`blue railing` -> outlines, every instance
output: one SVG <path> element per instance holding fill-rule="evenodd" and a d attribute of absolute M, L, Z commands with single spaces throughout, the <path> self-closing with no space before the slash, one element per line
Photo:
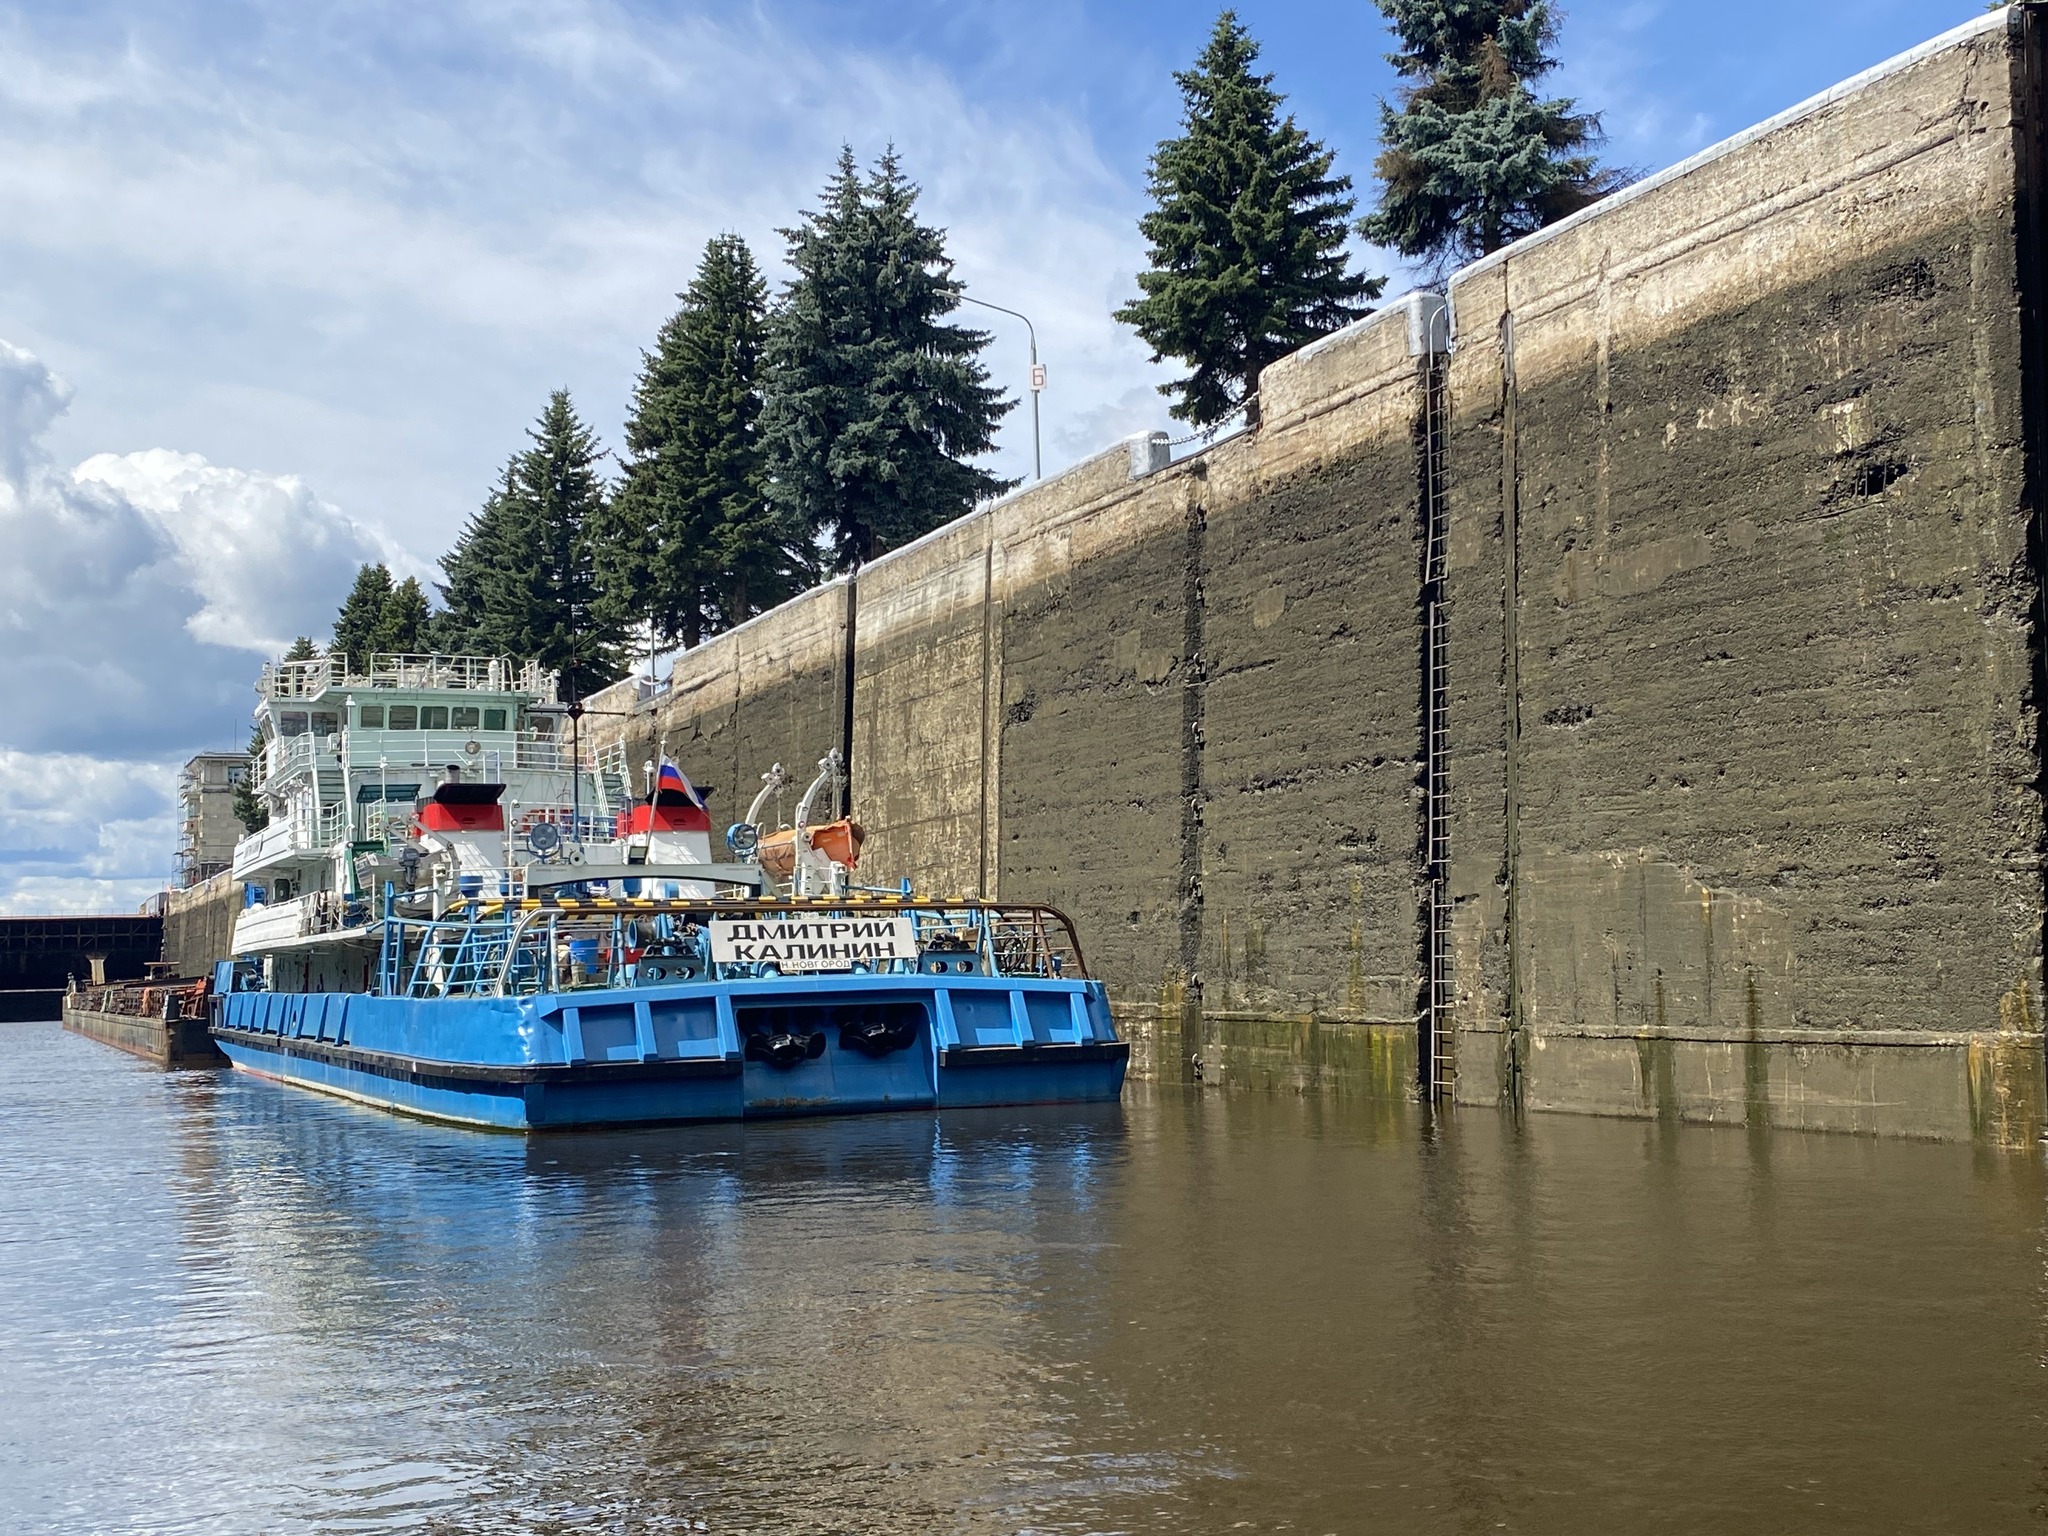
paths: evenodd
<path fill-rule="evenodd" d="M 714 917 L 860 919 L 887 915 L 909 917 L 917 954 L 852 964 L 850 974 L 1086 978 L 1080 952 L 1067 920 L 1051 908 L 897 902 L 790 906 L 773 903 L 467 901 L 437 918 L 402 915 L 395 894 L 387 888 L 377 975 L 379 990 L 388 996 L 429 997 L 512 995 L 704 981 L 757 980 L 785 973 L 773 963 L 714 960 L 709 950 L 708 923 Z"/>

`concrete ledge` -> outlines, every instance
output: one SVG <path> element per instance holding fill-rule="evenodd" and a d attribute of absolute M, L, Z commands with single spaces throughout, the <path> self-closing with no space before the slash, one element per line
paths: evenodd
<path fill-rule="evenodd" d="M 1416 1096 L 1415 1028 L 1412 1023 L 1346 1023 L 1303 1016 L 1289 1017 L 1211 1012 L 1198 1018 L 1199 1037 L 1190 1051 L 1185 1015 L 1174 1007 L 1152 1004 L 1116 1004 L 1112 1011 L 1121 1032 L 1132 1046 L 1130 1075 L 1148 1081 L 1197 1081 L 1207 1086 L 1408 1101 Z"/>
<path fill-rule="evenodd" d="M 2026 1151 L 2048 1133 L 2048 1079 L 2041 1036 L 2008 1033 L 1954 1034 L 1908 1039 L 1705 1039 L 1668 1031 L 1644 1034 L 1542 1034 L 1531 1038 L 1524 1097 L 1528 1109 L 1669 1122 L 1907 1137 Z M 1415 1026 L 1395 1020 L 1364 1023 L 1240 1013 L 1208 1013 L 1194 1023 L 1199 1037 L 1190 1043 L 1188 1016 L 1171 1002 L 1113 1005 L 1118 1028 L 1132 1046 L 1130 1075 L 1139 1080 L 1395 1100 L 1415 1098 Z M 1499 1103 L 1507 1037 L 1498 1030 L 1460 1030 L 1458 1042 L 1458 1103 L 1491 1109 Z"/>
<path fill-rule="evenodd" d="M 2048 1082 L 2041 1036 L 1994 1032 L 1946 1034 L 1905 1041 L 1889 1030 L 1886 1039 L 1709 1039 L 1663 1031 L 1637 1034 L 1539 1033 L 1530 1038 L 1523 1101 L 1531 1109 L 1702 1124 L 1739 1125 L 1755 1130 L 1798 1129 L 1976 1143 L 2010 1150 L 2032 1148 L 2048 1129 Z M 1499 1100 L 1505 1036 L 1493 1030 L 1463 1030 L 1458 1036 L 1458 1102 L 1491 1105 Z"/>
<path fill-rule="evenodd" d="M 1414 374 L 1416 357 L 1448 350 L 1450 331 L 1447 299 L 1433 293 L 1415 290 L 1366 316 L 1305 346 L 1261 370 L 1258 389 L 1269 433 L 1285 430 Z"/>

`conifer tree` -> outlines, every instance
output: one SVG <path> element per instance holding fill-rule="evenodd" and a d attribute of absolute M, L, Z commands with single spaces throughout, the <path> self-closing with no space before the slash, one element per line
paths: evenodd
<path fill-rule="evenodd" d="M 1226 9 L 1192 68 L 1175 76 L 1184 100 L 1183 133 L 1160 143 L 1149 164 L 1149 186 L 1156 205 L 1139 223 L 1150 245 L 1150 268 L 1137 277 L 1142 296 L 1115 314 L 1153 348 L 1155 363 L 1171 356 L 1191 365 L 1191 375 L 1160 388 L 1176 400 L 1170 414 L 1199 426 L 1213 425 L 1244 409 L 1251 425 L 1258 425 L 1257 377 L 1266 365 L 1367 312 L 1366 301 L 1379 296 L 1385 280 L 1352 273 L 1344 247 L 1355 205 L 1348 177 L 1333 174 L 1334 154 L 1279 113 L 1285 98 L 1272 88 L 1272 75 L 1252 72 L 1259 46 Z"/>
<path fill-rule="evenodd" d="M 254 787 L 259 771 L 265 743 L 260 726 L 253 728 L 247 750 L 249 759 L 242 777 L 233 787 L 232 812 L 248 834 L 263 830 L 269 823 L 269 809 L 255 796 Z"/>
<path fill-rule="evenodd" d="M 378 630 L 394 587 L 387 567 L 379 563 L 363 565 L 335 620 L 331 650 L 345 658 L 345 665 L 352 671 L 365 667 L 376 644 Z"/>
<path fill-rule="evenodd" d="M 610 618 L 627 624 L 651 620 L 660 638 L 688 645 L 779 602 L 798 588 L 809 566 L 802 525 L 766 499 L 766 469 L 758 434 L 761 353 L 766 334 L 766 286 L 743 239 L 729 233 L 710 240 L 680 309 L 661 329 L 654 352 L 645 355 L 625 438 L 632 457 L 597 539 L 598 571 Z"/>
<path fill-rule="evenodd" d="M 1433 262 L 1440 270 L 1487 253 L 1592 203 L 1629 180 L 1622 171 L 1600 167 L 1590 151 L 1601 137 L 1598 115 L 1579 113 L 1570 99 L 1538 100 L 1529 84 L 1553 69 L 1557 19 L 1547 0 L 1376 0 L 1401 45 L 1388 59 L 1411 84 L 1402 91 L 1399 109 L 1382 101 L 1382 151 L 1375 164 L 1383 188 L 1379 208 L 1359 224 L 1366 239 Z"/>
<path fill-rule="evenodd" d="M 823 207 L 784 232 L 795 276 L 771 322 L 765 357 L 767 384 L 760 431 L 770 470 L 770 502 L 825 545 L 836 568 L 851 569 L 956 517 L 1010 485 L 967 461 L 990 450 L 998 422 L 1015 404 L 990 385 L 979 355 L 989 342 L 988 333 L 943 323 L 963 292 L 945 252 L 943 231 L 916 220 L 917 187 L 906 178 L 892 148 L 862 177 L 849 146 L 824 190 Z"/>
<path fill-rule="evenodd" d="M 500 482 L 469 521 L 440 563 L 447 580 L 438 585 L 444 606 L 432 622 L 433 649 L 446 653 L 502 654 L 502 648 L 487 628 L 486 595 L 507 562 L 505 551 L 516 509 L 515 469 L 518 458 L 515 454 L 506 466 Z"/>
<path fill-rule="evenodd" d="M 432 617 L 427 598 L 417 578 L 408 577 L 391 588 L 384 601 L 371 641 L 371 651 L 387 654 L 417 654 L 429 649 Z"/>
<path fill-rule="evenodd" d="M 530 434 L 532 445 L 513 459 L 491 529 L 488 556 L 480 572 L 482 593 L 480 634 L 495 652 L 536 661 L 559 672 L 562 699 L 579 699 L 621 677 L 624 628 L 599 608 L 592 532 L 603 520 L 607 488 L 596 467 L 601 454 L 596 438 L 578 418 L 566 390 L 556 390 Z"/>

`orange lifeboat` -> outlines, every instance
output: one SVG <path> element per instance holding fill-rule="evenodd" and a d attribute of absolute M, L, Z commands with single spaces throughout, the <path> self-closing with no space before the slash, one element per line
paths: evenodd
<path fill-rule="evenodd" d="M 849 869 L 857 867 L 859 851 L 865 837 L 864 830 L 857 821 L 843 818 L 805 829 L 811 847 L 832 861 Z M 780 880 L 793 877 L 796 859 L 796 830 L 787 828 L 761 836 L 758 848 L 758 860 L 764 870 Z"/>

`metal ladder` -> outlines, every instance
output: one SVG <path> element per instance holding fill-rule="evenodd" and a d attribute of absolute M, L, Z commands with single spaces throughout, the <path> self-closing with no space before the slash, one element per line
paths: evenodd
<path fill-rule="evenodd" d="M 1424 854 L 1427 913 L 1424 1012 L 1418 1039 L 1418 1089 L 1425 1102 L 1448 1102 L 1455 1096 L 1455 1059 L 1452 1030 L 1451 921 L 1448 780 L 1449 739 L 1447 654 L 1448 617 L 1445 593 L 1448 515 L 1445 505 L 1444 430 L 1447 360 L 1440 352 L 1425 353 L 1421 436 L 1424 539 L 1423 607 L 1424 637 Z"/>
<path fill-rule="evenodd" d="M 594 777 L 602 814 L 609 816 L 627 808 L 632 801 L 631 776 L 625 741 L 620 740 L 608 744 L 593 755 Z"/>

